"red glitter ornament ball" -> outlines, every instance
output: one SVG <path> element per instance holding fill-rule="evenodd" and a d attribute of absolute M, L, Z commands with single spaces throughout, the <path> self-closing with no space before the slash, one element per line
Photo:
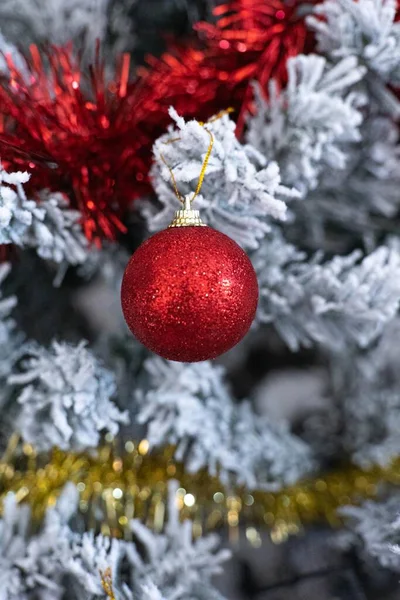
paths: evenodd
<path fill-rule="evenodd" d="M 156 234 L 143 243 L 131 258 L 124 275 L 121 296 L 123 312 L 128 325 L 134 335 L 148 348 L 166 359 L 184 362 L 195 362 L 215 358 L 237 344 L 248 331 L 255 315 L 258 299 L 258 286 L 255 272 L 247 255 L 232 239 L 208 226 L 187 226 L 167 229 Z"/>

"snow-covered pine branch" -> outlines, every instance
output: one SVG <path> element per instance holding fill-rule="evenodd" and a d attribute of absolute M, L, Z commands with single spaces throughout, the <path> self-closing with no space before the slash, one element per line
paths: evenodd
<path fill-rule="evenodd" d="M 386 84 L 390 84 L 396 86 L 400 84 L 400 23 L 395 21 L 397 6 L 396 0 L 327 0 L 321 4 L 316 4 L 314 8 L 314 14 L 308 17 L 307 21 L 309 26 L 316 31 L 319 52 L 328 55 L 334 62 L 346 58 L 356 59 L 359 65 L 367 68 L 366 80 L 369 93 L 387 110 L 398 117 L 400 113 L 400 104 L 397 98 L 387 89 Z"/>
<path fill-rule="evenodd" d="M 348 524 L 358 538 L 358 542 L 361 542 L 361 550 L 362 554 L 372 556 L 384 567 L 400 572 L 400 497 L 396 492 L 393 496 L 384 502 L 379 503 L 375 502 L 367 502 L 363 505 L 359 507 L 346 507 L 340 511 L 342 515 L 348 517 Z"/>
<path fill-rule="evenodd" d="M 334 66 L 329 65 L 324 57 L 313 55 L 299 55 L 288 60 L 288 86 L 280 93 L 274 81 L 270 82 L 268 100 L 264 98 L 264 91 L 255 87 L 257 110 L 255 117 L 248 118 L 247 141 L 270 161 L 276 161 L 279 165 L 282 180 L 285 185 L 293 186 L 305 196 L 308 191 L 317 187 L 320 175 L 324 168 L 339 170 L 345 167 L 347 159 L 346 146 L 351 142 L 360 140 L 359 128 L 362 122 L 362 115 L 358 108 L 364 100 L 359 94 L 349 91 L 363 76 L 365 69 L 357 65 L 356 58 L 347 57 Z"/>
<path fill-rule="evenodd" d="M 213 135 L 214 143 L 200 195 L 196 198 L 195 205 L 201 212 L 202 218 L 205 222 L 228 235 L 245 248 L 257 248 L 260 240 L 269 229 L 269 220 L 274 219 L 285 219 L 286 205 L 282 198 L 298 197 L 298 193 L 281 185 L 279 169 L 276 163 L 268 161 L 250 145 L 242 145 L 235 136 L 235 124 L 227 114 L 205 125 Z M 151 231 L 162 229 L 169 224 L 175 211 L 180 208 L 180 204 L 174 193 L 171 183 L 171 174 L 162 157 L 172 169 L 179 188 L 183 196 L 192 193 L 196 186 L 206 152 L 210 142 L 210 137 L 204 127 L 194 120 L 186 122 L 171 108 L 170 113 L 176 124 L 176 128 L 170 128 L 169 132 L 158 139 L 154 145 L 155 163 L 151 173 L 153 185 L 162 206 L 161 210 L 148 202 L 143 205 L 142 210 Z M 177 140 L 172 143 L 166 143 L 172 139 Z"/>
<path fill-rule="evenodd" d="M 142 588 L 141 593 L 138 594 L 138 596 L 137 600 L 165 600 L 161 594 L 161 593 L 155 585 L 151 583 L 147 584 L 145 584 Z"/>
<path fill-rule="evenodd" d="M 32 600 L 38 597 L 42 600 L 59 600 L 66 597 L 70 600 L 97 600 L 104 597 L 99 571 L 111 569 L 113 590 L 118 600 L 224 600 L 211 583 L 211 577 L 220 571 L 221 564 L 229 558 L 230 552 L 226 550 L 218 550 L 219 542 L 217 535 L 207 535 L 194 541 L 192 535 L 192 522 L 187 520 L 180 524 L 176 501 L 176 486 L 171 485 L 169 499 L 168 520 L 164 533 L 154 533 L 136 520 L 131 522 L 133 541 L 128 542 L 87 532 L 81 533 L 72 529 L 70 524 L 78 509 L 78 495 L 74 486 L 68 483 L 55 507 L 47 511 L 42 528 L 34 535 L 30 535 L 32 529 L 28 507 L 18 506 L 14 495 L 10 494 L 6 499 L 4 515 L 0 520 L 0 534 L 1 600 Z"/>
<path fill-rule="evenodd" d="M 397 4 L 395 0 L 328 0 L 314 7 L 314 14 L 307 18 L 308 25 L 312 27 L 316 32 L 319 50 L 336 60 L 351 56 L 359 59 L 360 64 L 366 65 L 370 70 L 376 72 L 383 80 L 395 85 L 400 83 L 400 56 L 398 50 L 400 43 L 400 24 L 395 21 Z"/>
<path fill-rule="evenodd" d="M 312 469 L 313 463 L 310 452 L 306 445 L 289 432 L 285 424 L 274 424 L 256 414 L 247 402 L 234 404 L 223 382 L 223 369 L 208 362 L 185 364 L 169 362 L 155 356 L 147 360 L 145 366 L 150 379 L 148 392 L 138 390 L 136 394 L 139 406 L 138 421 L 147 425 L 147 437 L 151 447 L 169 444 L 176 445 L 175 459 L 184 461 L 187 470 L 194 472 L 206 467 L 211 475 L 218 475 L 224 484 L 244 485 L 251 489 L 278 489 L 283 485 L 293 483 Z"/>
<path fill-rule="evenodd" d="M 400 455 L 400 375 L 398 366 L 400 326 L 400 321 L 396 318 L 385 330 L 377 345 L 367 352 L 350 353 L 342 357 L 338 355 L 333 361 L 332 370 L 332 387 L 335 403 L 331 411 L 331 422 L 336 420 L 340 425 L 340 436 L 337 432 L 339 443 L 347 455 L 351 455 L 353 461 L 365 468 L 377 464 L 385 467 L 396 457 Z"/>
<path fill-rule="evenodd" d="M 8 173 L 0 164 L 0 243 L 3 244 L 15 243 L 21 246 L 23 237 L 27 229 L 31 224 L 34 217 L 33 215 L 37 209 L 36 203 L 27 199 L 23 186 L 29 180 L 30 176 L 27 172 L 20 172 Z"/>
<path fill-rule="evenodd" d="M 72 265 L 82 264 L 87 258 L 87 241 L 79 224 L 80 216 L 79 212 L 68 208 L 68 201 L 62 194 L 43 191 L 41 195 L 39 207 L 41 211 L 40 218 L 33 218 L 31 226 L 26 232 L 25 241 L 26 245 L 35 248 L 40 257 L 57 263 L 66 262 Z"/>
<path fill-rule="evenodd" d="M 10 390 L 6 384 L 8 377 L 12 371 L 18 357 L 19 350 L 24 338 L 23 334 L 17 331 L 15 322 L 11 316 L 12 310 L 17 305 L 17 300 L 15 296 L 3 297 L 1 290 L 1 286 L 10 272 L 11 268 L 9 264 L 4 263 L 0 265 L 0 407 L 3 406 L 9 397 Z"/>
<path fill-rule="evenodd" d="M 120 412 L 111 399 L 115 395 L 116 387 L 114 375 L 100 364 L 83 342 L 75 346 L 65 343 L 54 342 L 48 350 L 34 343 L 29 343 L 25 346 L 23 356 L 19 366 L 9 378 L 7 383 L 21 389 L 18 399 L 21 406 L 17 424 L 17 428 L 25 441 L 32 444 L 40 450 L 47 450 L 55 446 L 65 449 L 77 450 L 96 447 L 100 440 L 100 433 L 105 430 L 110 431 L 114 436 L 118 432 L 120 424 L 127 422 L 127 414 Z"/>
<path fill-rule="evenodd" d="M 305 202 L 293 204 L 292 209 L 295 215 L 295 219 L 291 228 L 291 237 L 314 248 L 341 252 L 345 248 L 354 243 L 355 235 L 369 247 L 376 245 L 379 238 L 396 228 L 396 216 L 400 208 L 400 150 L 398 125 L 388 118 L 380 115 L 372 115 L 365 120 L 361 129 L 362 138 L 359 142 L 351 144 L 346 151 L 348 159 L 344 170 L 325 170 L 317 187 L 308 194 Z M 342 233 L 341 237 L 336 234 L 339 227 Z"/>
<path fill-rule="evenodd" d="M 145 589 L 154 591 L 154 586 L 162 593 L 162 597 L 166 600 L 184 600 L 191 598 L 198 600 L 224 600 L 210 583 L 212 577 L 221 571 L 221 566 L 230 556 L 230 550 L 218 550 L 219 542 L 218 536 L 212 534 L 193 540 L 192 523 L 189 519 L 180 523 L 176 500 L 177 482 L 172 482 L 169 489 L 168 520 L 164 533 L 158 534 L 151 532 L 139 521 L 135 520 L 130 523 L 136 545 L 127 545 L 127 555 L 131 570 L 131 582 L 130 587 L 133 593 L 132 600 Z M 137 547 L 141 547 L 145 550 L 139 553 Z"/>
<path fill-rule="evenodd" d="M 257 317 L 260 322 L 272 323 L 291 349 L 296 350 L 301 346 L 309 346 L 316 343 L 336 351 L 341 351 L 351 346 L 367 347 L 381 334 L 386 324 L 393 319 L 399 309 L 400 293 L 400 253 L 383 245 L 364 258 L 361 252 L 356 251 L 347 256 L 337 256 L 324 263 L 318 253 L 311 261 L 304 253 L 285 241 L 279 230 L 275 229 L 265 238 L 261 247 L 252 257 L 259 281 L 260 295 Z"/>
<path fill-rule="evenodd" d="M 116 578 L 119 571 L 120 566 L 125 554 L 125 547 L 119 540 L 101 535 L 96 535 L 92 532 L 86 532 L 80 535 L 67 532 L 69 539 L 69 550 L 68 563 L 65 570 L 69 584 L 74 593 L 74 598 L 78 599 L 80 595 L 80 590 L 84 590 L 87 598 L 93 600 L 103 595 L 99 573 L 110 569 L 114 573 Z M 118 588 L 118 578 L 115 582 L 115 592 Z M 57 559 L 61 562 L 62 558 L 60 555 Z M 59 568 L 63 569 L 60 563 Z M 127 597 L 123 594 L 122 598 Z"/>
<path fill-rule="evenodd" d="M 69 209 L 67 201 L 62 194 L 43 191 L 39 203 L 28 199 L 23 186 L 31 176 L 25 172 L 8 173 L 4 168 L 0 167 L 0 244 L 15 244 L 21 247 L 28 247 L 35 248 L 39 256 L 57 263 L 67 262 L 72 265 L 80 264 L 85 261 L 87 254 L 87 243 L 79 223 L 80 216 L 78 211 Z"/>
<path fill-rule="evenodd" d="M 9 263 L 1 263 L 0 266 L 0 324 L 8 323 L 13 309 L 17 305 L 17 300 L 15 296 L 8 297 L 4 298 L 1 290 L 1 286 L 4 282 L 4 281 L 10 273 L 11 267 Z"/>
<path fill-rule="evenodd" d="M 40 593 L 41 600 L 61 600 L 62 590 L 59 586 L 50 568 L 47 573 L 42 569 L 45 563 L 41 562 L 45 556 L 39 556 L 35 548 L 35 541 L 30 541 L 29 536 L 31 528 L 29 507 L 18 505 L 14 495 L 10 494 L 5 497 L 2 516 L 0 520 L 0 599 L 5 600 L 32 600 L 35 594 Z M 47 576 L 50 570 L 50 578 Z"/>

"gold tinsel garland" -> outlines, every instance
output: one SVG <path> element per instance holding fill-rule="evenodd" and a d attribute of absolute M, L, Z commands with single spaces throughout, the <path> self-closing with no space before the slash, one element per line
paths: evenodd
<path fill-rule="evenodd" d="M 103 590 L 108 598 L 111 600 L 116 600 L 113 587 L 112 574 L 111 568 L 107 568 L 104 572 L 100 570 L 99 575 L 100 573 L 100 578 Z"/>
<path fill-rule="evenodd" d="M 14 435 L 0 463 L 0 506 L 6 493 L 13 491 L 18 501 L 30 504 L 34 521 L 39 523 L 48 507 L 53 506 L 65 484 L 70 481 L 76 485 L 80 495 L 79 507 L 89 527 L 108 535 L 131 538 L 129 523 L 132 518 L 139 518 L 156 531 L 161 531 L 164 525 L 169 479 L 177 479 L 181 486 L 177 493 L 182 518 L 190 517 L 193 521 L 194 535 L 198 536 L 205 532 L 227 525 L 233 541 L 239 534 L 240 523 L 249 542 L 256 546 L 260 544 L 259 528 L 268 526 L 273 542 L 279 543 L 300 530 L 304 524 L 324 521 L 334 526 L 341 524 L 337 511 L 339 507 L 376 497 L 380 484 L 400 485 L 400 457 L 386 468 L 376 466 L 366 470 L 350 465 L 313 479 L 305 480 L 276 492 L 257 491 L 249 492 L 244 489 L 226 490 L 219 481 L 204 471 L 194 474 L 189 473 L 173 458 L 174 448 L 169 447 L 158 453 L 148 453 L 149 446 L 146 439 L 136 443 L 129 441 L 118 451 L 117 444 L 110 441 L 94 453 L 85 452 L 77 453 L 55 450 L 47 455 L 37 455 L 31 445 L 21 445 Z"/>

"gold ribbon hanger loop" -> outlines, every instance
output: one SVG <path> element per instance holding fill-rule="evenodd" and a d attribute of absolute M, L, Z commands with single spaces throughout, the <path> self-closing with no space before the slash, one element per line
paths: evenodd
<path fill-rule="evenodd" d="M 195 190 L 191 198 L 183 196 L 179 190 L 173 170 L 167 162 L 163 154 L 160 151 L 160 157 L 170 172 L 172 184 L 175 194 L 179 201 L 184 206 L 183 210 L 176 211 L 174 219 L 168 227 L 197 226 L 206 226 L 200 219 L 199 211 L 191 208 L 193 202 L 199 194 L 205 177 L 206 171 L 214 144 L 214 137 L 211 131 L 205 126 L 219 119 L 224 115 L 233 112 L 232 107 L 222 111 L 216 115 L 206 123 L 198 122 L 205 130 L 209 134 L 210 140 L 205 157 L 202 164 L 197 185 Z M 180 140 L 180 136 L 164 142 L 170 144 Z"/>
<path fill-rule="evenodd" d="M 190 210 L 190 208 L 194 200 L 200 192 L 204 179 L 207 167 L 211 153 L 213 148 L 214 140 L 213 134 L 209 130 L 204 127 L 205 131 L 209 134 L 210 140 L 208 148 L 204 159 L 202 164 L 200 173 L 197 185 L 192 197 L 190 199 L 186 199 L 179 190 L 175 176 L 173 170 L 173 168 L 169 166 L 163 154 L 160 151 L 160 156 L 162 160 L 170 172 L 172 184 L 176 195 L 179 201 L 184 205 L 186 210 Z M 181 138 L 175 138 L 166 142 L 166 144 L 169 144 L 179 140 Z"/>
<path fill-rule="evenodd" d="M 104 571 L 101 570 L 99 571 L 102 587 L 107 597 L 111 600 L 116 600 L 116 598 L 113 587 L 112 574 L 111 568 L 109 567 Z"/>

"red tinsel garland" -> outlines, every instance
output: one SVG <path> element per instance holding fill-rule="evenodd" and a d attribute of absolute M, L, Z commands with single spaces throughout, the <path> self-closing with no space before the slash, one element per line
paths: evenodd
<path fill-rule="evenodd" d="M 267 90 L 268 82 L 272 77 L 281 85 L 286 83 L 287 76 L 286 65 L 288 58 L 295 56 L 305 50 L 306 44 L 310 46 L 313 38 L 306 28 L 304 18 L 304 5 L 295 0 L 283 2 L 279 0 L 261 1 L 238 0 L 218 6 L 214 11 L 218 19 L 215 25 L 207 22 L 196 24 L 195 29 L 206 36 L 210 57 L 214 54 L 220 66 L 220 72 L 226 72 L 228 85 L 237 99 L 237 107 L 239 111 L 238 126 L 241 131 L 245 114 L 250 108 L 252 97 L 251 81 L 257 81 L 263 90 Z"/>
<path fill-rule="evenodd" d="M 112 238 L 118 230 L 125 231 L 121 219 L 133 196 L 139 193 L 149 164 L 141 159 L 140 150 L 143 144 L 149 145 L 149 139 L 141 137 L 135 105 L 134 86 L 128 84 L 129 57 L 123 57 L 118 77 L 106 86 L 103 66 L 98 58 L 87 77 L 82 76 L 79 63 L 70 45 L 64 48 L 51 47 L 41 56 L 36 46 L 31 47 L 31 57 L 27 61 L 28 73 L 18 71 L 9 60 L 10 80 L 1 84 L 0 101 L 4 117 L 0 135 L 2 160 L 8 168 L 26 169 L 32 173 L 29 192 L 33 195 L 44 187 L 65 192 L 76 207 L 81 211 L 85 233 L 89 239 L 97 239 L 101 236 Z M 82 84 L 89 85 L 89 91 L 82 92 Z M 45 68 L 42 59 L 47 63 Z"/>
<path fill-rule="evenodd" d="M 1 157 L 6 166 L 32 171 L 29 192 L 34 195 L 45 187 L 66 193 L 73 205 L 81 210 L 85 233 L 89 239 L 113 238 L 118 231 L 125 231 L 122 222 L 125 212 L 134 198 L 150 190 L 148 178 L 152 144 L 169 123 L 168 108 L 172 104 L 185 118 L 192 117 L 204 120 L 221 109 L 232 106 L 236 109 L 240 128 L 246 111 L 251 110 L 251 81 L 257 80 L 264 89 L 272 76 L 282 85 L 286 80 L 286 60 L 303 51 L 309 38 L 304 24 L 304 8 L 311 4 L 296 0 L 290 3 L 279 0 L 236 0 L 215 8 L 216 24 L 200 23 L 195 26 L 197 34 L 190 46 L 172 45 L 160 59 L 149 58 L 147 67 L 139 68 L 135 82 L 128 83 L 129 60 L 127 56 L 122 57 L 121 67 L 114 81 L 106 83 L 103 67 L 100 60 L 86 73 L 81 73 L 80 61 L 74 56 L 72 46 L 48 48 L 42 55 L 34 45 L 27 63 L 27 72 L 20 72 L 9 58 L 10 79 L 0 84 L 0 106 L 4 116 L 0 126 Z"/>

